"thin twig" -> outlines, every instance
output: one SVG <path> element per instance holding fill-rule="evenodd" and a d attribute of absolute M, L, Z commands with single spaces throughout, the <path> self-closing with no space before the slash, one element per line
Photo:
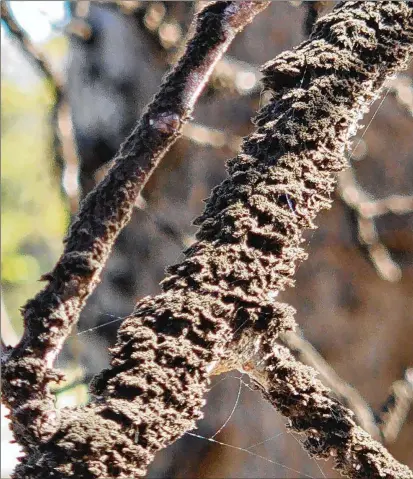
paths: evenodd
<path fill-rule="evenodd" d="M 65 99 L 64 82 L 60 75 L 55 71 L 47 58 L 40 49 L 35 46 L 29 37 L 16 20 L 9 6 L 9 2 L 5 1 L 1 3 L 1 17 L 12 37 L 16 40 L 27 57 L 45 78 L 53 99 L 53 106 L 51 112 L 51 121 L 53 136 L 53 146 L 54 164 L 57 169 L 57 173 L 60 180 L 60 187 L 64 201 L 68 200 L 71 213 L 76 211 L 78 201 L 76 195 L 70 194 L 65 187 L 63 180 L 64 172 L 67 167 L 67 163 L 64 154 L 68 146 L 64 147 L 63 137 L 68 135 L 67 131 L 62 130 L 61 117 L 68 107 Z M 74 141 L 72 137 L 70 141 Z"/>
<path fill-rule="evenodd" d="M 55 71 L 47 58 L 41 50 L 35 46 L 26 33 L 21 27 L 14 17 L 10 9 L 7 1 L 1 1 L 1 16 L 11 35 L 16 40 L 27 57 L 38 69 L 46 80 L 53 99 L 53 105 L 51 111 L 51 121 L 53 137 L 53 146 L 54 164 L 57 169 L 57 174 L 60 181 L 60 188 L 63 200 L 68 203 L 69 210 L 73 215 L 77 210 L 79 199 L 76 179 L 77 175 L 77 157 L 74 145 L 74 140 L 71 125 L 69 106 L 66 99 L 64 83 L 59 73 Z"/>
<path fill-rule="evenodd" d="M 9 31 L 19 43 L 24 51 L 32 61 L 36 63 L 38 68 L 43 74 L 50 84 L 56 98 L 63 96 L 63 81 L 60 76 L 54 71 L 45 55 L 38 49 L 34 45 L 24 31 L 16 21 L 8 5 L 8 1 L 1 1 L 1 16 Z"/>
<path fill-rule="evenodd" d="M 14 328 L 11 321 L 10 316 L 9 316 L 4 303 L 4 296 L 2 288 L 0 288 L 1 306 L 1 331 L 2 351 L 9 345 L 14 346 L 18 343 L 19 337 Z"/>
<path fill-rule="evenodd" d="M 413 367 L 406 370 L 404 378 L 393 383 L 390 389 L 390 393 L 379 414 L 377 420 L 384 442 L 387 444 L 394 442 L 398 436 L 407 417 L 413 405 Z"/>
<path fill-rule="evenodd" d="M 238 151 L 242 143 L 242 137 L 227 134 L 223 131 L 211 128 L 201 124 L 191 122 L 186 124 L 183 130 L 183 136 L 188 139 L 198 144 L 208 146 L 215 148 L 228 148 L 233 153 Z"/>
<path fill-rule="evenodd" d="M 390 89 L 390 93 L 392 93 L 396 99 L 399 105 L 408 115 L 408 116 L 413 118 L 413 82 L 412 78 L 406 75 L 398 75 L 397 77 L 393 78 L 388 81 L 386 86 Z"/>

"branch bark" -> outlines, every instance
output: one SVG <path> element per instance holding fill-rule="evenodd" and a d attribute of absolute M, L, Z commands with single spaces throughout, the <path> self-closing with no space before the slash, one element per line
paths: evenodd
<path fill-rule="evenodd" d="M 346 477 L 362 479 L 367 478 L 412 478 L 413 474 L 408 468 L 395 460 L 382 444 L 376 441 L 365 431 L 355 423 L 352 412 L 331 396 L 329 390 L 317 379 L 315 370 L 298 362 L 286 348 L 277 344 L 273 338 L 260 336 L 256 345 L 256 354 L 245 363 L 243 369 L 254 381 L 256 386 L 273 406 L 289 419 L 288 427 L 297 432 L 305 434 L 303 445 L 311 457 L 322 459 L 334 458 L 335 466 Z M 248 338 L 249 344 L 252 338 Z"/>
<path fill-rule="evenodd" d="M 240 155 L 228 163 L 229 178 L 214 190 L 200 219 L 196 243 L 185 252 L 186 259 L 170 268 L 159 296 L 143 298 L 120 328 L 110 367 L 102 372 L 92 383 L 93 401 L 84 408 L 64 409 L 53 423 L 54 431 L 47 432 L 18 468 L 14 477 L 36 478 L 45 477 L 126 477 L 143 475 L 154 454 L 192 428 L 200 416 L 210 372 L 221 363 L 233 366 L 251 364 L 257 337 L 264 353 L 264 394 L 291 420 L 293 427 L 307 435 L 306 448 L 320 459 L 334 455 L 337 469 L 353 477 L 412 477 L 410 472 L 352 422 L 351 413 L 328 395 L 327 389 L 317 384 L 308 369 L 292 361 L 282 349 L 274 349 L 272 341 L 282 332 L 294 328 L 293 309 L 274 300 L 278 293 L 291 284 L 296 265 L 306 257 L 301 245 L 304 228 L 315 228 L 313 221 L 319 211 L 330 206 L 334 182 L 333 173 L 347 166 L 344 153 L 361 117 L 379 93 L 385 80 L 406 65 L 412 54 L 413 33 L 412 4 L 401 2 L 345 2 L 316 23 L 310 40 L 265 65 L 263 86 L 274 93 L 271 102 L 258 113 L 255 132 L 244 141 Z M 47 279 L 66 294 L 59 319 L 71 318 L 71 309 L 75 311 L 88 292 L 83 277 L 95 277 L 110 242 L 136 200 L 136 183 L 140 184 L 146 171 L 158 161 L 162 136 L 179 129 L 171 102 L 159 96 L 154 99 L 152 115 L 145 113 L 140 126 L 124 144 L 120 156 L 129 159 L 115 166 L 96 192 L 88 197 L 66 243 L 66 258 Z M 21 425 L 33 418 L 35 396 L 19 368 L 25 366 L 11 350 L 5 370 L 7 381 L 20 381 L 21 390 L 7 383 L 7 396 Z M 45 311 L 49 302 L 29 303 L 25 313 L 31 331 L 44 333 L 33 345 L 27 332 L 26 339 L 36 353 L 48 343 Z M 15 409 L 25 403 L 20 391 L 32 398 L 30 413 Z M 238 3 L 210 7 L 233 11 Z M 47 419 L 54 413 L 49 405 L 41 410 Z M 147 170 L 135 160 L 141 151 Z M 32 368 L 36 386 L 42 378 L 35 375 L 39 364 Z M 62 336 L 55 331 L 50 341 L 59 342 Z M 66 281 L 74 276 L 74 285 Z M 37 429 L 30 424 L 30 433 Z"/>
<path fill-rule="evenodd" d="M 331 390 L 340 403 L 347 407 L 354 413 L 356 422 L 375 439 L 387 445 L 395 441 L 402 428 L 413 402 L 413 368 L 407 369 L 403 378 L 394 382 L 391 386 L 389 395 L 381 409 L 378 413 L 373 413 L 372 409 L 357 390 L 344 381 L 334 370 L 331 366 L 306 339 L 296 332 L 289 331 L 279 335 L 279 339 L 282 344 L 288 347 L 298 361 L 315 369 L 324 385 Z"/>
<path fill-rule="evenodd" d="M 54 361 L 64 342 L 78 318 L 87 298 L 98 284 L 101 271 L 119 233 L 129 220 L 136 200 L 147 180 L 163 156 L 181 134 L 182 127 L 190 117 L 193 108 L 212 71 L 235 37 L 257 14 L 268 6 L 268 2 L 243 1 L 239 2 L 218 2 L 209 5 L 199 13 L 193 38 L 189 41 L 185 53 L 170 74 L 164 79 L 159 92 L 154 98 L 134 130 L 121 147 L 115 159 L 115 164 L 101 184 L 86 198 L 77 217 L 71 225 L 63 253 L 52 272 L 43 275 L 41 279 L 48 282 L 46 287 L 23 307 L 24 333 L 22 340 L 15 348 L 8 347 L 2 354 L 3 372 L 3 397 L 11 412 L 16 439 L 23 445 L 29 462 L 36 461 L 40 451 L 39 446 L 52 436 L 60 422 L 54 407 L 54 398 L 50 391 L 50 382 L 62 380 L 61 374 L 52 369 Z M 39 55 L 34 55 L 39 61 L 40 67 L 46 65 Z M 21 37 L 22 43 L 30 51 L 30 46 Z M 8 13 L 2 3 L 2 14 Z"/>

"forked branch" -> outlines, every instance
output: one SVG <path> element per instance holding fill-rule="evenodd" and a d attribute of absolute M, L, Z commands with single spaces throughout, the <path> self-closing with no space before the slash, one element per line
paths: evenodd
<path fill-rule="evenodd" d="M 254 376 L 264 375 L 263 393 L 290 420 L 294 428 L 308 436 L 304 444 L 315 457 L 335 456 L 337 469 L 353 477 L 388 478 L 413 477 L 407 468 L 399 464 L 387 451 L 353 423 L 351 412 L 329 397 L 328 389 L 318 386 L 310 370 L 290 360 L 284 349 L 273 346 L 278 333 L 294 328 L 293 308 L 274 301 L 279 292 L 292 284 L 297 263 L 306 257 L 302 247 L 304 228 L 315 228 L 313 221 L 319 211 L 330 206 L 335 173 L 346 167 L 345 150 L 364 112 L 380 92 L 386 79 L 406 66 L 413 52 L 413 6 L 408 2 L 345 2 L 317 22 L 310 39 L 291 52 L 284 52 L 264 67 L 264 85 L 274 96 L 256 117 L 257 130 L 244 140 L 240 154 L 228 163 L 229 177 L 213 191 L 202 216 L 198 218 L 198 241 L 185 252 L 185 260 L 171 267 L 158 296 L 143 298 L 120 328 L 111 363 L 92 383 L 92 402 L 83 408 L 59 410 L 60 418 L 50 421 L 52 408 L 38 407 L 54 430 L 43 435 L 40 448 L 34 444 L 14 475 L 19 478 L 72 477 L 94 478 L 143 476 L 155 453 L 192 429 L 200 416 L 211 371 L 225 365 L 245 367 Z M 96 278 L 112 237 L 126 220 L 147 171 L 158 162 L 160 144 L 165 148 L 179 129 L 183 115 L 175 117 L 174 103 L 158 95 L 138 128 L 123 146 L 118 162 L 94 194 L 88 197 L 70 234 L 63 262 L 48 278 L 55 287 L 50 293 L 63 292 L 64 301 L 59 318 L 67 319 L 88 293 L 84 278 Z M 7 381 L 20 381 L 22 388 L 7 384 L 7 398 L 11 406 L 25 405 L 20 391 L 30 396 L 30 410 L 12 410 L 22 428 L 36 415 L 35 400 L 27 379 L 20 372 L 19 355 L 9 351 L 6 367 Z M 44 316 L 48 302 L 31 302 L 26 309 L 26 322 L 34 332 L 52 318 Z M 241 3 L 225 3 L 210 7 L 220 19 Z M 49 343 L 42 329 L 43 336 L 33 344 L 33 354 Z M 60 340 L 59 331 L 54 331 L 50 341 Z M 18 439 L 31 447 L 31 443 L 18 433 Z M 137 161 L 137 153 L 142 153 L 144 165 Z M 38 385 L 37 369 L 37 362 L 32 369 Z M 252 360 L 258 353 L 264 362 Z M 29 432 L 36 437 L 36 424 Z M 27 344 L 34 343 L 27 332 Z M 185 92 L 195 90 L 190 84 Z M 67 273 L 76 270 L 74 278 Z"/>
<path fill-rule="evenodd" d="M 24 321 L 24 336 L 15 348 L 6 348 L 2 355 L 3 369 L 3 397 L 11 412 L 16 439 L 24 446 L 26 453 L 38 455 L 39 445 L 55 432 L 59 422 L 54 407 L 54 398 L 49 389 L 50 381 L 60 381 L 61 375 L 52 369 L 54 361 L 64 342 L 78 318 L 87 298 L 98 283 L 101 271 L 119 233 L 129 220 L 137 197 L 160 160 L 180 135 L 184 123 L 189 119 L 196 101 L 216 64 L 228 48 L 237 33 L 267 6 L 269 2 L 242 1 L 238 2 L 216 2 L 208 6 L 198 14 L 194 37 L 189 42 L 181 59 L 162 84 L 159 92 L 154 98 L 134 130 L 121 147 L 113 167 L 103 181 L 84 201 L 78 216 L 74 221 L 66 238 L 64 251 L 52 272 L 43 275 L 42 279 L 48 282 L 46 287 L 22 309 Z M 36 54 L 40 67 L 45 65 L 43 58 Z M 8 13 L 2 3 L 2 14 Z M 23 45 L 29 46 L 22 37 Z"/>

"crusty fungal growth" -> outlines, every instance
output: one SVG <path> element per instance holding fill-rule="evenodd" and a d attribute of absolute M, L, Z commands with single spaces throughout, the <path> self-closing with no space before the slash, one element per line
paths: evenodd
<path fill-rule="evenodd" d="M 256 117 L 257 131 L 244 141 L 241 153 L 228 164 L 229 178 L 216 188 L 207 203 L 204 214 L 196 221 L 200 226 L 197 242 L 185 252 L 187 258 L 169 269 L 169 276 L 162 282 L 163 294 L 139 300 L 134 313 L 121 325 L 116 346 L 112 350 L 111 366 L 94 379 L 92 386 L 93 400 L 87 407 L 61 410 L 57 430 L 26 457 L 14 475 L 19 478 L 81 478 L 134 477 L 144 475 L 155 453 L 195 426 L 208 384 L 208 375 L 216 362 L 232 360 L 237 351 L 237 342 L 247 335 L 260 337 L 265 332 L 269 346 L 279 332 L 294 328 L 293 308 L 273 301 L 279 291 L 291 285 L 297 262 L 305 258 L 302 235 L 304 228 L 314 228 L 313 220 L 320 209 L 329 207 L 334 181 L 332 173 L 345 168 L 344 152 L 361 116 L 376 97 L 386 78 L 405 66 L 412 52 L 413 34 L 412 5 L 402 2 L 347 2 L 338 6 L 333 12 L 317 22 L 311 40 L 269 62 L 264 69 L 264 87 L 273 92 L 273 99 Z M 308 435 L 307 447 L 317 457 L 336 454 L 337 468 L 356 477 L 395 477 L 394 470 L 409 473 L 365 433 L 356 428 L 347 409 L 337 417 L 326 389 L 318 390 L 310 384 L 310 373 L 305 373 L 307 381 L 281 367 L 285 358 L 282 350 L 276 350 L 264 372 L 277 389 L 269 398 L 291 420 L 294 427 Z M 88 237 L 87 217 L 82 216 L 72 232 Z M 164 131 L 173 128 L 174 121 L 158 115 L 155 119 Z M 299 398 L 293 406 L 295 386 L 302 392 L 304 382 L 308 392 L 305 403 Z M 359 453 L 349 457 L 358 461 L 351 470 L 347 462 L 350 444 Z M 98 208 L 104 208 L 112 187 L 107 180 L 101 188 L 107 194 Z M 124 144 L 124 152 L 131 151 L 135 140 Z M 312 394 L 318 392 L 323 396 L 319 401 L 321 410 Z M 317 420 L 320 414 L 330 415 L 321 424 Z M 67 242 L 75 248 L 76 236 Z M 85 274 L 80 262 L 79 274 Z"/>
<path fill-rule="evenodd" d="M 268 2 L 243 1 L 239 2 L 225 2 L 219 1 L 210 4 L 198 14 L 194 36 L 189 42 L 181 59 L 164 80 L 159 91 L 134 130 L 122 145 L 111 170 L 99 186 L 85 199 L 65 241 L 65 249 L 54 270 L 41 278 L 49 283 L 39 294 L 22 308 L 25 330 L 21 342 L 14 348 L 6 348 L 2 355 L 3 373 L 3 398 L 11 410 L 16 438 L 28 453 L 38 454 L 38 444 L 52 435 L 57 426 L 57 418 L 54 409 L 54 398 L 49 389 L 50 381 L 60 381 L 61 375 L 52 369 L 54 360 L 78 318 L 87 298 L 93 291 L 99 281 L 101 271 L 120 231 L 128 223 L 137 198 L 146 182 L 162 157 L 181 134 L 182 126 L 190 117 L 193 107 L 215 66 L 227 49 L 238 32 L 253 20 L 256 14 L 268 7 Z"/>
<path fill-rule="evenodd" d="M 257 349 L 258 354 L 245 365 L 245 372 L 255 380 L 256 386 L 273 406 L 289 419 L 288 427 L 297 432 L 306 433 L 303 445 L 312 457 L 327 459 L 333 455 L 336 468 L 344 475 L 355 479 L 376 478 L 399 479 L 413 478 L 413 475 L 409 468 L 395 461 L 383 445 L 372 439 L 370 435 L 355 423 L 352 412 L 329 394 L 329 390 L 317 379 L 315 370 L 298 362 L 288 349 L 276 343 L 273 338 L 265 336 Z"/>

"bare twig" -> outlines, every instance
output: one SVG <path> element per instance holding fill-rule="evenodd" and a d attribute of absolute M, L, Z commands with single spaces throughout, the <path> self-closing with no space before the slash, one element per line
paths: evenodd
<path fill-rule="evenodd" d="M 379 416 L 378 417 L 378 422 L 383 439 L 385 443 L 391 443 L 395 441 L 405 421 L 413 403 L 413 367 L 406 370 L 404 378 L 393 383 L 391 387 L 389 397 L 383 406 Z"/>
<path fill-rule="evenodd" d="M 1 305 L 1 332 L 2 350 L 10 345 L 14 346 L 19 342 L 19 338 L 11 322 L 11 320 L 7 312 L 4 302 L 2 287 L 0 289 Z"/>
<path fill-rule="evenodd" d="M 238 151 L 242 143 L 242 137 L 227 134 L 221 130 L 213 129 L 201 124 L 197 124 L 192 122 L 187 124 L 186 124 L 183 130 L 183 136 L 188 139 L 198 144 L 208 146 L 215 148 L 221 148 L 226 147 L 233 153 Z"/>
<path fill-rule="evenodd" d="M 365 247 L 372 262 L 380 276 L 384 279 L 390 281 L 397 281 L 401 278 L 402 272 L 400 266 L 391 258 L 391 254 L 386 247 L 381 241 L 375 225 L 375 218 L 390 213 L 399 215 L 409 213 L 413 211 L 413 196 L 408 196 L 394 195 L 383 199 L 373 200 L 369 197 L 357 183 L 352 168 L 338 175 L 338 193 L 343 202 L 355 212 L 357 219 L 358 235 L 360 243 Z"/>
<path fill-rule="evenodd" d="M 46 80 L 53 98 L 53 105 L 51 113 L 51 123 L 53 126 L 53 145 L 54 163 L 57 168 L 59 178 L 62 180 L 66 162 L 64 158 L 61 134 L 59 130 L 59 113 L 65 97 L 64 92 L 63 80 L 58 73 L 54 71 L 50 63 L 44 54 L 33 44 L 28 36 L 15 19 L 10 9 L 7 0 L 1 3 L 1 15 L 2 19 L 13 38 L 18 42 L 22 50 L 30 61 L 35 65 L 42 74 Z M 67 193 L 62 182 L 60 184 L 63 197 L 65 201 Z M 72 203 L 69 196 L 70 205 Z"/>
<path fill-rule="evenodd" d="M 413 83 L 412 78 L 406 75 L 398 75 L 398 76 L 389 80 L 386 85 L 390 90 L 389 90 L 395 97 L 397 101 L 400 106 L 409 116 L 413 118 Z"/>
<path fill-rule="evenodd" d="M 36 63 L 38 68 L 43 74 L 50 84 L 56 98 L 63 96 L 63 82 L 59 75 L 54 71 L 49 62 L 42 52 L 36 48 L 30 40 L 27 35 L 16 21 L 9 8 L 7 1 L 1 1 L 1 16 L 11 34 L 19 43 L 24 51 L 32 61 Z"/>
<path fill-rule="evenodd" d="M 13 427 L 16 438 L 23 446 L 27 455 L 24 462 L 28 470 L 22 464 L 20 472 L 25 478 L 29 470 L 34 478 L 42 464 L 38 460 L 39 444 L 45 442 L 54 434 L 60 423 L 54 408 L 54 399 L 49 389 L 50 382 L 62 380 L 61 374 L 52 369 L 56 356 L 77 320 L 86 300 L 98 282 L 101 271 L 116 238 L 121 230 L 129 221 L 135 201 L 150 175 L 166 152 L 181 134 L 182 126 L 189 118 L 196 101 L 217 62 L 227 49 L 237 33 L 267 6 L 268 2 L 241 1 L 237 2 L 218 2 L 208 5 L 198 16 L 195 35 L 188 45 L 184 55 L 173 70 L 165 79 L 159 91 L 136 127 L 121 147 L 114 166 L 97 188 L 86 197 L 78 216 L 72 224 L 67 238 L 64 251 L 53 271 L 41 277 L 49 283 L 34 299 L 28 302 L 22 310 L 25 328 L 23 338 L 15 348 L 8 347 L 2 354 L 3 372 L 3 397 L 13 416 Z M 144 470 L 153 452 L 144 451 L 131 458 L 124 455 L 125 467 L 129 470 Z M 83 466 L 91 471 L 94 467 L 93 462 L 85 463 L 82 457 Z M 107 470 L 105 476 L 113 474 Z"/>

